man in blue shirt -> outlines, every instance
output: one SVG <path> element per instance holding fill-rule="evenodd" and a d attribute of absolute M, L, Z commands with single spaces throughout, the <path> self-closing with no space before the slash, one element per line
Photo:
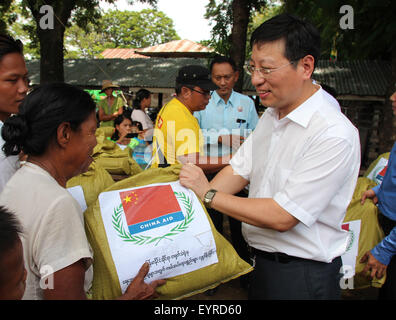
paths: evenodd
<path fill-rule="evenodd" d="M 220 88 L 213 92 L 210 100 L 205 110 L 193 113 L 197 119 L 205 137 L 205 144 L 216 145 L 221 143 L 223 147 L 220 152 L 223 154 L 230 153 L 230 146 L 236 149 L 257 125 L 258 117 L 253 100 L 249 97 L 234 91 L 233 88 L 238 79 L 239 75 L 235 62 L 231 58 L 220 56 L 216 56 L 211 63 L 210 68 L 212 81 Z"/>
<path fill-rule="evenodd" d="M 360 262 L 362 263 L 367 262 L 364 272 L 370 271 L 371 277 L 382 278 L 386 269 L 387 278 L 383 287 L 380 289 L 379 299 L 396 299 L 396 209 L 396 142 L 391 151 L 385 176 L 381 184 L 371 189 L 364 192 L 362 196 L 362 205 L 366 198 L 372 198 L 374 202 L 378 204 L 379 213 L 378 220 L 386 236 L 378 245 L 364 255 Z M 396 115 L 396 91 L 390 98 L 392 102 L 393 114 Z"/>
<path fill-rule="evenodd" d="M 254 101 L 249 97 L 234 91 L 233 88 L 238 79 L 239 75 L 235 62 L 230 58 L 222 56 L 216 56 L 212 61 L 210 67 L 211 79 L 219 88 L 212 93 L 210 101 L 204 110 L 194 113 L 202 130 L 205 140 L 207 153 L 213 156 L 222 156 L 235 152 L 247 136 L 254 130 L 259 119 L 255 108 Z M 241 222 L 233 218 L 229 217 L 230 228 L 232 244 L 242 259 L 249 260 L 249 255 L 246 243 L 242 235 L 241 228 Z M 212 209 L 207 210 L 217 230 L 223 234 L 223 214 Z M 237 195 L 247 198 L 247 193 L 243 191 Z M 246 285 L 244 278 L 241 279 L 242 287 Z M 207 175 L 210 181 L 215 175 Z"/>

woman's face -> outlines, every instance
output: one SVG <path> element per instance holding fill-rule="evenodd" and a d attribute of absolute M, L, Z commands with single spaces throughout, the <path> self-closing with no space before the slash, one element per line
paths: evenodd
<path fill-rule="evenodd" d="M 111 97 L 113 94 L 113 88 L 108 88 L 104 90 L 104 94 L 105 93 L 107 97 Z"/>
<path fill-rule="evenodd" d="M 9 53 L 2 57 L 0 61 L 0 120 L 5 120 L 12 114 L 18 113 L 20 103 L 26 95 L 28 90 L 28 72 L 26 68 L 24 59 L 22 55 L 18 53 Z"/>
<path fill-rule="evenodd" d="M 116 125 L 116 129 L 118 130 L 120 138 L 122 136 L 124 136 L 129 133 L 132 133 L 132 121 L 129 119 L 124 118 L 124 120 L 118 125 Z"/>
<path fill-rule="evenodd" d="M 144 98 L 141 103 L 141 106 L 142 110 L 143 110 L 151 106 L 151 94 L 148 98 Z"/>
<path fill-rule="evenodd" d="M 92 112 L 89 116 L 80 126 L 76 131 L 71 131 L 71 135 L 69 147 L 70 156 L 68 162 L 72 166 L 73 176 L 74 176 L 87 171 L 89 166 L 93 160 L 92 156 L 94 147 L 96 146 L 97 142 L 95 134 L 97 128 L 97 124 L 95 112 Z"/>

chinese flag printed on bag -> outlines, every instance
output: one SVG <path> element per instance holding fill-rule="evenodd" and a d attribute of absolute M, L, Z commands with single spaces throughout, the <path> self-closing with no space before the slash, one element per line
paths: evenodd
<path fill-rule="evenodd" d="M 121 192 L 119 193 L 126 218 L 130 234 L 134 234 L 163 226 L 172 223 L 184 220 L 184 216 L 182 212 L 179 204 L 175 196 L 172 188 L 168 185 L 162 185 L 158 186 L 147 187 Z"/>

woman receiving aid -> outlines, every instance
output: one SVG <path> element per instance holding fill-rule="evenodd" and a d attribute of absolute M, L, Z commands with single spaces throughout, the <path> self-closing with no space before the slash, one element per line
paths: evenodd
<path fill-rule="evenodd" d="M 5 121 L 2 134 L 5 141 L 4 150 L 7 156 L 17 154 L 22 151 L 29 156 L 26 164 L 9 180 L 0 196 L 0 205 L 5 206 L 15 213 L 23 228 L 26 235 L 22 240 L 24 251 L 24 259 L 27 272 L 25 299 L 86 299 L 86 292 L 89 288 L 92 280 L 92 252 L 85 233 L 82 211 L 78 204 L 65 188 L 69 179 L 87 170 L 92 161 L 92 152 L 97 142 L 95 135 L 96 128 L 95 105 L 88 93 L 74 86 L 54 83 L 40 86 L 32 91 L 21 104 L 18 115 L 12 116 Z M 146 284 L 143 280 L 149 269 L 149 264 L 144 264 L 135 278 L 120 299 L 143 299 L 156 297 L 155 288 L 166 281 L 161 280 Z"/>

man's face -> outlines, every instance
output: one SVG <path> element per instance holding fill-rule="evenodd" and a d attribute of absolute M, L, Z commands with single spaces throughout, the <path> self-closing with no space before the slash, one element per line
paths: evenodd
<path fill-rule="evenodd" d="M 0 120 L 5 120 L 11 114 L 18 113 L 20 103 L 26 95 L 28 90 L 28 72 L 26 68 L 24 59 L 22 55 L 18 53 L 12 53 L 4 55 L 0 62 Z"/>
<path fill-rule="evenodd" d="M 232 66 L 228 63 L 215 63 L 212 67 L 211 77 L 213 82 L 220 88 L 215 91 L 224 99 L 228 99 L 231 94 L 233 88 L 238 79 L 239 73 L 233 70 Z"/>
<path fill-rule="evenodd" d="M 209 91 L 205 91 L 196 85 L 193 89 L 189 88 L 190 92 L 190 100 L 189 105 L 190 105 L 193 112 L 198 111 L 204 110 L 209 102 L 210 97 L 210 93 Z"/>
<path fill-rule="evenodd" d="M 303 90 L 304 78 L 302 67 L 300 68 L 298 64 L 296 69 L 284 55 L 285 49 L 284 39 L 275 41 L 261 44 L 254 44 L 251 58 L 249 64 L 256 69 L 263 68 L 270 70 L 270 73 L 262 75 L 257 71 L 253 72 L 251 80 L 256 89 L 261 101 L 264 106 L 278 109 L 280 115 L 289 113 L 302 102 L 301 98 Z"/>

